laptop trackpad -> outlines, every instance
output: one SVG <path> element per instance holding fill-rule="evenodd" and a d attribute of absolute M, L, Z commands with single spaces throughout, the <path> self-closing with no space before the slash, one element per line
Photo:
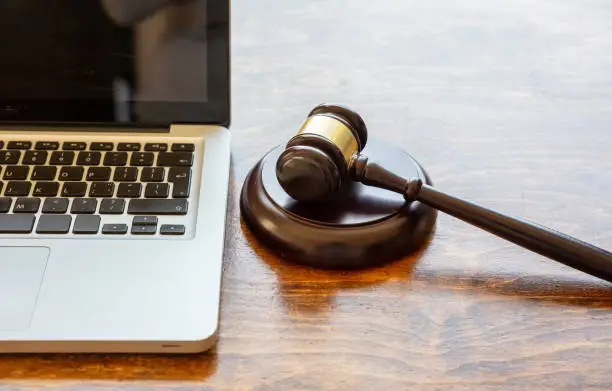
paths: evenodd
<path fill-rule="evenodd" d="M 36 303 L 50 251 L 45 247 L 0 247 L 0 330 L 6 331 L 13 330 L 23 330 L 29 328 L 30 322 Z"/>

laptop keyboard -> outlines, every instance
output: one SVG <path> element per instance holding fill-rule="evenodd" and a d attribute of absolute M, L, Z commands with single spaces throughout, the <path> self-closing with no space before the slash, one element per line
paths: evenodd
<path fill-rule="evenodd" d="M 95 235 L 181 236 L 186 234 L 186 223 L 179 218 L 187 215 L 196 145 L 191 143 L 88 142 L 76 141 L 61 142 L 57 141 L 0 141 L 0 234 Z"/>

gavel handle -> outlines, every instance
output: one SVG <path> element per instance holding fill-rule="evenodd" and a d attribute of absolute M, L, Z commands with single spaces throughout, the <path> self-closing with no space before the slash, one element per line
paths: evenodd
<path fill-rule="evenodd" d="M 419 201 L 436 209 L 536 253 L 606 281 L 612 282 L 612 253 L 580 240 L 540 225 L 504 215 L 437 190 L 417 179 L 409 180 L 393 173 L 376 163 L 368 161 L 367 157 L 359 156 L 354 159 L 351 169 L 351 175 L 353 179 L 367 185 L 386 189 L 403 195 L 409 201 Z"/>
<path fill-rule="evenodd" d="M 444 193 L 423 183 L 416 199 L 436 209 L 482 229 L 529 250 L 576 269 L 612 283 L 612 253 L 567 235 L 537 224 L 507 216 Z"/>

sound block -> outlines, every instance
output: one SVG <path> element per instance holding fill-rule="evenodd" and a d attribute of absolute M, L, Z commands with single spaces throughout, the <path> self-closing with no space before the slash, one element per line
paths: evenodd
<path fill-rule="evenodd" d="M 278 146 L 266 154 L 249 173 L 242 188 L 240 206 L 243 219 L 250 232 L 268 249 L 280 257 L 300 264 L 329 269 L 354 269 L 374 267 L 405 257 L 423 246 L 433 231 L 437 216 L 436 210 L 419 202 L 406 202 L 401 195 L 356 183 L 349 184 L 341 197 L 334 201 L 322 203 L 299 203 L 286 194 L 277 180 L 275 170 L 276 161 L 285 146 Z M 416 160 L 403 150 L 373 138 L 362 153 L 394 172 L 405 177 L 418 177 L 425 183 L 432 184 L 428 174 Z"/>

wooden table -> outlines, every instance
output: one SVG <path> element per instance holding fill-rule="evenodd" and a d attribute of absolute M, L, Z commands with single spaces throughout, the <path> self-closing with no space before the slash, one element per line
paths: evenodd
<path fill-rule="evenodd" d="M 602 282 L 528 252 L 449 217 L 440 214 L 434 240 L 422 253 L 384 268 L 360 273 L 333 273 L 298 267 L 277 259 L 254 241 L 241 224 L 238 208 L 239 190 L 248 170 L 270 148 L 294 135 L 310 108 L 323 101 L 349 104 L 366 118 L 371 135 L 404 146 L 429 170 L 437 187 L 495 209 L 544 224 L 607 248 L 612 246 L 612 8 L 608 0 L 468 0 L 392 1 L 347 0 L 323 1 L 234 0 L 233 5 L 233 162 L 220 342 L 212 353 L 194 356 L 12 356 L 0 358 L 0 390 L 38 389 L 207 390 L 461 390 L 612 389 L 612 291 Z"/>

